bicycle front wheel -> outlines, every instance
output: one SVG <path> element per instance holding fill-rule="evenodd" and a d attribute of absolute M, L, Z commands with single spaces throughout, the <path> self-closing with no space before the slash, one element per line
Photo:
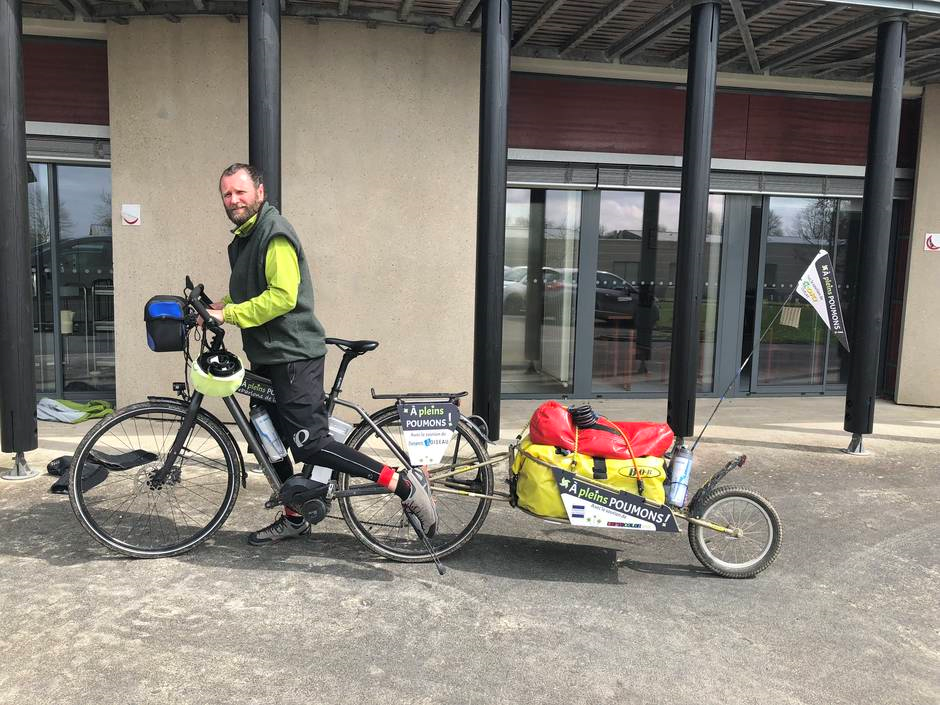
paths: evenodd
<path fill-rule="evenodd" d="M 719 575 L 731 578 L 751 578 L 767 568 L 775 559 L 779 551 L 781 539 L 781 526 L 777 513 L 766 499 L 746 488 L 729 486 L 719 486 L 706 494 L 695 506 L 693 516 L 736 531 L 736 535 L 717 532 L 699 525 L 690 524 L 689 529 L 690 546 L 695 556 L 703 565 Z"/>
<path fill-rule="evenodd" d="M 491 495 L 494 487 L 492 467 L 474 467 L 488 461 L 488 452 L 476 432 L 465 419 L 461 419 L 453 436 L 444 452 L 441 463 L 427 468 L 438 515 L 437 533 L 430 541 L 436 555 L 441 558 L 452 554 L 469 542 L 483 524 L 492 500 L 475 495 Z M 425 562 L 433 559 L 408 522 L 398 496 L 387 493 L 339 497 L 338 502 L 344 518 L 352 533 L 371 550 L 387 558 L 401 562 Z M 362 425 L 346 440 L 346 445 L 368 455 L 384 465 L 395 467 L 401 464 L 382 438 L 369 425 Z M 376 413 L 371 419 L 402 449 L 406 449 L 400 418 L 396 408 L 389 408 Z M 363 478 L 340 475 L 339 490 L 345 490 L 376 486 Z"/>
<path fill-rule="evenodd" d="M 233 508 L 239 489 L 239 456 L 229 433 L 207 414 L 199 412 L 174 465 L 167 471 L 162 470 L 168 452 L 185 418 L 187 407 L 182 404 L 155 401 L 131 405 L 102 420 L 82 440 L 73 458 L 70 471 L 69 494 L 73 510 L 80 523 L 99 542 L 111 549 L 129 556 L 141 558 L 168 557 L 189 551 L 210 537 L 223 523 Z"/>

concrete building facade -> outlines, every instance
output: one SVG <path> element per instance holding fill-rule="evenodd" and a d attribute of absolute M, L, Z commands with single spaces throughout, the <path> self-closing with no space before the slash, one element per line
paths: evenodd
<path fill-rule="evenodd" d="M 378 339 L 382 346 L 354 364 L 345 390 L 364 401 L 370 390 L 469 390 L 473 374 L 477 162 L 480 66 L 480 35 L 364 22 L 311 22 L 286 16 L 282 24 L 283 211 L 295 226 L 313 265 L 318 314 L 331 336 Z M 93 163 L 110 165 L 113 262 L 113 392 L 119 405 L 165 391 L 184 374 L 178 356 L 150 353 L 143 333 L 142 306 L 155 293 L 179 293 L 186 273 L 205 283 L 211 297 L 226 291 L 228 226 L 215 187 L 220 169 L 248 157 L 246 24 L 214 15 L 169 22 L 162 16 L 102 24 L 26 19 L 24 36 L 77 38 L 106 43 L 108 124 L 64 131 L 81 138 L 107 139 L 110 156 Z M 657 341 L 668 359 L 669 264 L 660 259 L 651 277 L 628 248 L 651 244 L 625 225 L 605 241 L 604 214 L 610 208 L 654 207 L 661 216 L 673 208 L 681 151 L 664 145 L 665 108 L 624 126 L 622 140 L 599 146 L 584 134 L 602 134 L 600 102 L 534 105 L 533 92 L 510 94 L 509 209 L 520 207 L 518 225 L 530 237 L 535 202 L 562 215 L 555 233 L 543 222 L 545 253 L 559 248 L 556 260 L 541 262 L 560 273 L 561 313 L 548 315 L 549 297 L 540 302 L 539 358 L 521 357 L 518 373 L 504 370 L 504 392 L 535 396 L 664 394 L 664 373 L 652 372 Z M 871 82 L 838 80 L 826 76 L 721 73 L 718 92 L 745 108 L 749 125 L 757 125 L 758 102 L 769 115 L 766 140 L 810 154 L 790 161 L 748 156 L 756 142 L 743 146 L 740 158 L 714 155 L 712 189 L 718 208 L 711 286 L 717 284 L 702 341 L 701 392 L 719 394 L 754 339 L 754 287 L 769 288 L 767 252 L 773 246 L 771 199 L 799 199 L 834 210 L 825 216 L 833 243 L 853 240 L 838 228 L 857 228 L 865 161 L 832 159 L 831 152 L 863 154 L 867 115 L 806 112 L 800 129 L 773 135 L 777 117 L 807 104 L 862 105 L 871 93 Z M 925 234 L 940 231 L 940 214 L 931 195 L 940 181 L 936 137 L 940 136 L 940 95 L 936 86 L 908 82 L 901 140 L 917 159 L 898 168 L 892 278 L 883 367 L 890 368 L 881 391 L 902 404 L 940 405 L 940 346 L 932 332 L 932 303 L 940 293 L 940 253 L 925 251 Z M 618 94 L 627 104 L 644 90 L 682 91 L 684 69 L 575 60 L 535 49 L 513 56 L 513 80 L 542 79 L 550 92 L 564 79 Z M 788 385 L 772 376 L 735 389 L 739 393 L 838 393 L 845 388 L 836 348 L 823 332 L 811 332 L 809 352 L 816 370 Z M 622 300 L 649 294 L 657 309 L 646 359 L 635 352 L 643 344 L 637 314 L 607 315 L 600 299 L 602 273 L 619 276 Z M 594 240 L 595 320 L 576 323 L 577 287 L 568 296 L 565 270 L 578 271 L 586 242 Z M 30 118 L 31 162 L 55 162 L 39 145 L 62 126 Z M 548 357 L 569 370 L 550 375 L 550 384 L 518 385 L 519 375 L 535 371 L 545 378 Z M 508 326 L 521 330 L 531 323 L 531 306 L 504 318 L 504 350 Z M 781 337 L 773 349 L 755 345 L 766 365 L 769 354 L 784 360 L 790 338 Z M 653 219 L 654 245 L 668 252 L 669 226 Z M 140 225 L 121 225 L 122 204 L 140 205 Z M 594 386 L 575 386 L 576 365 L 595 370 Z M 591 357 L 575 360 L 576 338 L 593 337 Z M 623 370 L 622 357 L 638 360 L 645 374 Z M 580 124 L 558 127 L 559 114 L 574 112 Z M 597 258 L 598 242 L 613 249 L 609 261 Z M 813 131 L 826 135 L 825 150 L 812 146 Z M 584 214 L 596 207 L 602 216 L 589 224 Z M 548 296 L 548 270 L 538 296 Z M 559 349 L 545 352 L 552 335 Z M 61 337 L 66 317 L 54 322 Z M 649 144 L 638 138 L 659 131 Z M 531 27 L 523 21 L 517 39 Z"/>

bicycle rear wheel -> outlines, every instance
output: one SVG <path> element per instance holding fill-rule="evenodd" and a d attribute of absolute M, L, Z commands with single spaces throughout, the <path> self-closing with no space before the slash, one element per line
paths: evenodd
<path fill-rule="evenodd" d="M 489 465 L 444 477 L 455 466 L 471 466 L 488 461 L 487 450 L 475 431 L 466 420 L 460 420 L 455 433 L 444 453 L 441 464 L 428 467 L 432 491 L 438 514 L 437 532 L 430 542 L 438 558 L 452 554 L 469 542 L 483 524 L 491 504 L 490 499 L 459 494 L 469 492 L 482 495 L 491 495 L 494 485 L 492 469 Z M 352 533 L 371 550 L 390 559 L 401 562 L 425 562 L 433 559 L 410 525 L 402 510 L 401 499 L 388 492 L 361 496 L 339 497 L 338 502 L 344 518 Z M 386 444 L 369 425 L 360 425 L 346 441 L 346 445 L 368 455 L 384 465 L 395 467 L 401 464 Z M 402 449 L 406 448 L 397 408 L 387 408 L 372 416 L 372 420 Z M 363 478 L 340 475 L 339 490 L 376 486 Z"/>
<path fill-rule="evenodd" d="M 95 539 L 112 550 L 137 558 L 169 557 L 189 551 L 210 537 L 222 524 L 231 512 L 238 494 L 240 462 L 230 434 L 208 415 L 200 411 L 175 463 L 167 475 L 160 471 L 186 414 L 187 407 L 182 404 L 155 401 L 131 405 L 102 420 L 82 440 L 73 458 L 70 472 L 69 495 L 73 510 L 80 523 Z"/>

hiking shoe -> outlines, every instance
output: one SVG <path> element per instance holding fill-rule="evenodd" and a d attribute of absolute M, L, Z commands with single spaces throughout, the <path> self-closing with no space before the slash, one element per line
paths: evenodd
<path fill-rule="evenodd" d="M 266 527 L 250 534 L 248 538 L 248 543 L 256 546 L 265 545 L 287 539 L 295 538 L 310 532 L 310 525 L 305 519 L 301 524 L 296 525 L 289 521 L 287 517 L 281 513 L 278 516 L 275 521 Z"/>
<path fill-rule="evenodd" d="M 423 468 L 415 468 L 408 471 L 408 476 L 411 486 L 411 491 L 408 498 L 402 500 L 403 507 L 417 517 L 426 536 L 430 538 L 434 536 L 436 532 L 438 517 L 434 503 L 431 497 L 431 491 L 429 481 Z"/>

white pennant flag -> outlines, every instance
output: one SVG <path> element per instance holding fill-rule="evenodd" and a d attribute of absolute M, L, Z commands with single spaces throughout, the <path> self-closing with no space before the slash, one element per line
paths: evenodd
<path fill-rule="evenodd" d="M 800 279 L 796 289 L 797 293 L 810 303 L 831 331 L 847 351 L 850 349 L 844 324 L 840 299 L 834 273 L 834 268 L 829 254 L 824 250 L 820 250 Z"/>

